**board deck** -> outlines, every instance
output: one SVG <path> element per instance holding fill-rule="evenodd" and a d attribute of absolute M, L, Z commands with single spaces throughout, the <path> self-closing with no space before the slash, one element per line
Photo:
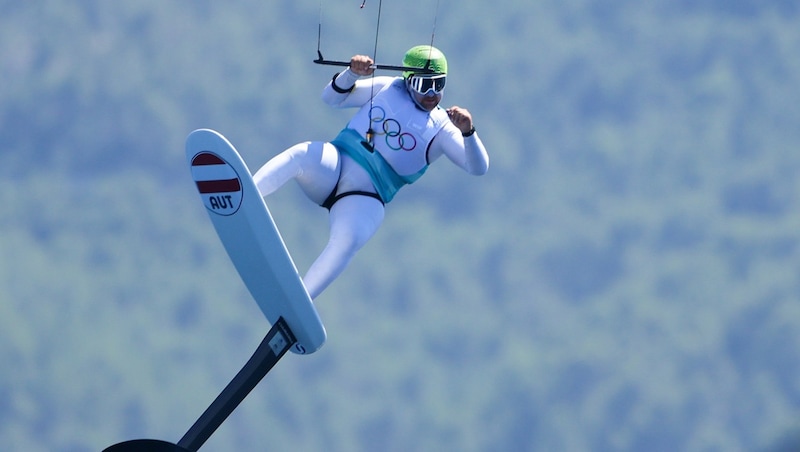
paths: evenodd
<path fill-rule="evenodd" d="M 186 156 L 191 169 L 192 176 L 217 233 L 242 280 L 269 322 L 273 324 L 282 316 L 298 341 L 291 349 L 294 353 L 309 354 L 319 349 L 326 341 L 326 331 L 314 306 L 265 202 L 261 196 L 244 161 L 227 139 L 217 132 L 209 129 L 199 129 L 192 132 L 186 139 Z"/>

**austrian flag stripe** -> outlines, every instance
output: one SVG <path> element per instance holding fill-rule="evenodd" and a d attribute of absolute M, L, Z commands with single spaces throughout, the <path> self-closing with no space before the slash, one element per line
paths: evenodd
<path fill-rule="evenodd" d="M 238 179 L 229 179 L 226 180 L 196 181 L 197 187 L 201 194 L 218 193 L 237 192 L 241 190 L 241 187 Z"/>

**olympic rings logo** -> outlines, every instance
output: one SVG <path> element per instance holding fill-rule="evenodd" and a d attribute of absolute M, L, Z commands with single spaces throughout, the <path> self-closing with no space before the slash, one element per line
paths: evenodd
<path fill-rule="evenodd" d="M 416 148 L 417 142 L 416 138 L 411 134 L 407 132 L 403 132 L 400 123 L 396 120 L 392 118 L 386 118 L 386 111 L 380 106 L 373 106 L 370 111 L 370 115 L 372 123 L 381 123 L 380 129 L 382 130 L 382 133 L 378 132 L 377 135 L 383 135 L 387 146 L 391 149 L 397 151 L 401 150 L 406 151 L 411 151 Z"/>

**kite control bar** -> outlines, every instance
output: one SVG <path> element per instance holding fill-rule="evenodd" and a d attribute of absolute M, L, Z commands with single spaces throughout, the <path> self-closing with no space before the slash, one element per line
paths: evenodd
<path fill-rule="evenodd" d="M 407 71 L 422 74 L 438 74 L 437 72 L 432 70 L 427 67 L 423 68 L 419 68 L 406 66 L 402 66 L 378 64 L 373 64 L 370 68 L 377 70 L 402 71 Z M 318 58 L 312 61 L 317 64 L 335 66 L 348 67 L 350 66 L 350 62 L 343 61 L 325 60 L 322 54 L 318 49 Z"/>

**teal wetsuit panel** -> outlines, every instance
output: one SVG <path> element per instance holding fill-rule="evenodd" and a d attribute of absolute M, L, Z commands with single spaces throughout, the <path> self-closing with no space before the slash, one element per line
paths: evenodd
<path fill-rule="evenodd" d="M 404 176 L 397 173 L 379 152 L 375 152 L 357 131 L 345 127 L 331 143 L 341 152 L 349 156 L 368 172 L 377 191 L 384 203 L 390 202 L 402 186 L 413 183 L 421 177 L 427 169 L 427 165 L 416 173 Z"/>

